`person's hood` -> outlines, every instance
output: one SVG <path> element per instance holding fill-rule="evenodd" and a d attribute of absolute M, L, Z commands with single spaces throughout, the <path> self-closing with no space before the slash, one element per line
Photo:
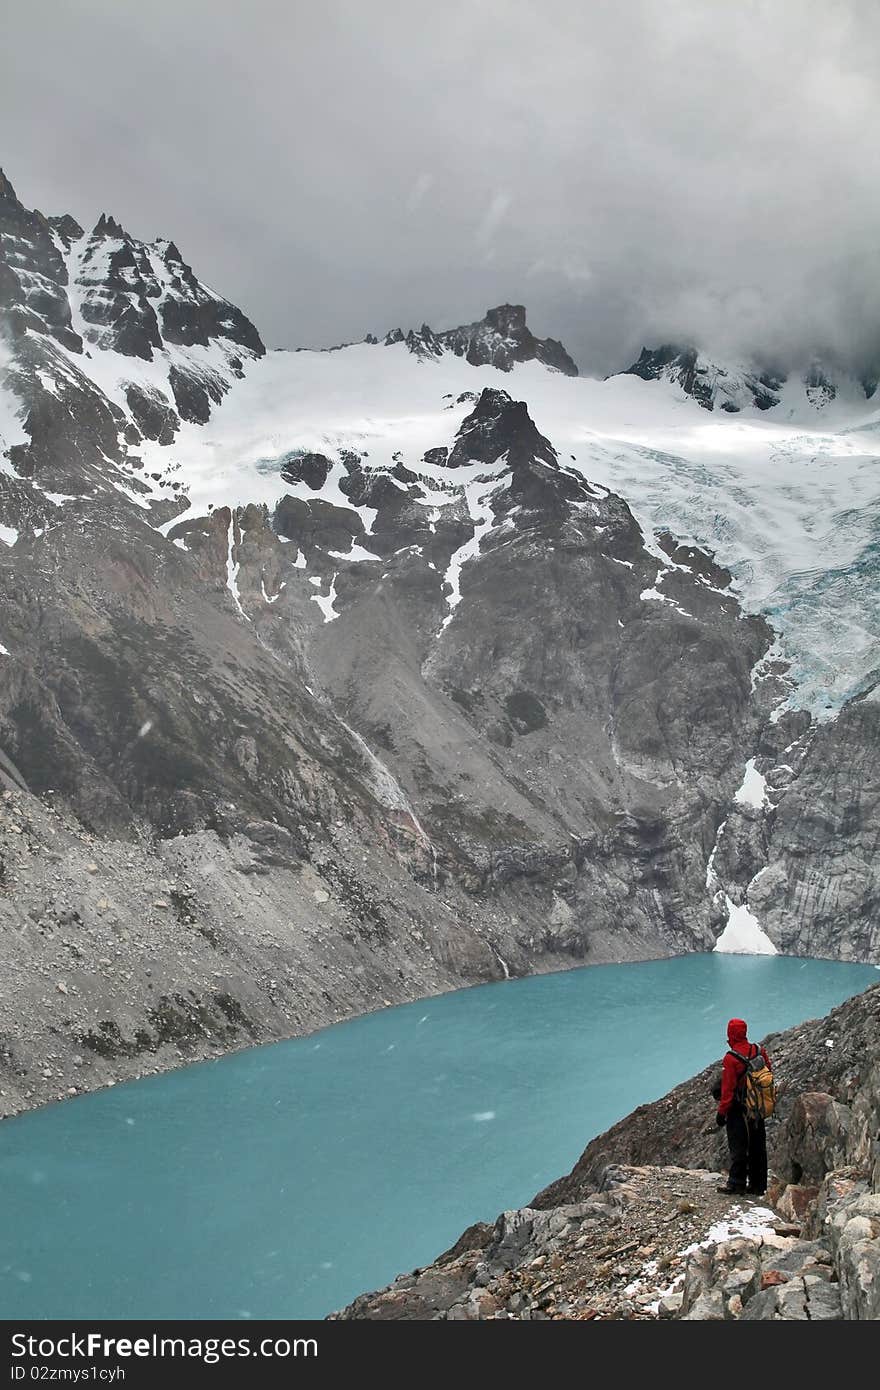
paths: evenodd
<path fill-rule="evenodd" d="M 729 1020 L 727 1030 L 727 1037 L 729 1045 L 734 1048 L 747 1041 L 747 1025 L 745 1021 L 741 1019 L 734 1018 Z"/>

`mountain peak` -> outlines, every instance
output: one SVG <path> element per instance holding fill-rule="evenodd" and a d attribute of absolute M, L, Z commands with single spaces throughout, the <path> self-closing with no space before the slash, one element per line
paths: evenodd
<path fill-rule="evenodd" d="M 705 379 L 706 371 L 698 368 L 699 354 L 694 346 L 684 346 L 674 343 L 665 343 L 654 349 L 643 346 L 639 358 L 622 374 L 632 374 L 649 381 L 664 379 L 675 381 L 689 395 L 705 408 L 711 410 L 714 406 L 711 384 Z"/>
<path fill-rule="evenodd" d="M 78 240 L 84 235 L 84 230 L 70 214 L 65 214 L 58 216 L 52 216 L 48 218 L 49 225 L 69 250 L 73 242 Z"/>
<path fill-rule="evenodd" d="M 779 393 L 785 381 L 785 375 L 747 364 L 722 366 L 710 360 L 695 346 L 667 342 L 656 348 L 643 347 L 639 358 L 620 375 L 635 375 L 646 381 L 666 381 L 674 383 L 706 410 L 712 411 L 717 406 L 729 413 L 737 413 L 746 405 L 767 411 L 780 403 Z"/>
<path fill-rule="evenodd" d="M 439 342 L 474 365 L 492 365 L 503 371 L 510 371 L 515 363 L 536 360 L 550 368 L 571 376 L 578 376 L 578 368 L 561 343 L 551 338 L 540 340 L 533 335 L 526 323 L 526 308 L 522 305 L 503 304 L 489 309 L 482 320 L 438 335 Z"/>
<path fill-rule="evenodd" d="M 449 457 L 448 466 L 455 467 L 475 461 L 493 463 L 504 454 L 512 467 L 539 459 L 548 464 L 556 464 L 556 452 L 548 439 L 541 435 L 530 415 L 526 401 L 516 401 L 504 390 L 486 386 L 479 396 L 470 415 L 462 422 L 455 445 Z"/>
<path fill-rule="evenodd" d="M 20 206 L 18 198 L 12 185 L 2 168 L 0 168 L 0 204 L 5 203 Z"/>
<path fill-rule="evenodd" d="M 520 333 L 526 329 L 526 308 L 522 305 L 503 304 L 487 310 L 484 321 L 488 325 L 497 331 L 509 334 Z"/>
<path fill-rule="evenodd" d="M 406 335 L 399 327 L 387 333 L 383 341 L 387 347 L 404 342 L 409 350 L 419 357 L 439 357 L 446 350 L 466 359 L 472 366 L 491 365 L 502 371 L 510 372 L 515 363 L 537 360 L 550 369 L 572 376 L 578 376 L 578 368 L 559 340 L 536 338 L 527 326 L 525 305 L 503 304 L 488 309 L 482 319 L 470 324 L 436 333 L 425 323 L 419 331 L 410 330 Z"/>
<path fill-rule="evenodd" d="M 123 239 L 126 235 L 121 225 L 112 217 L 102 212 L 92 232 L 93 238 L 110 238 Z"/>
<path fill-rule="evenodd" d="M 173 240 L 164 238 L 157 238 L 153 245 L 166 263 L 174 263 L 182 265 L 186 264 L 179 249 Z"/>
<path fill-rule="evenodd" d="M 0 318 L 15 337 L 27 330 L 52 337 L 78 355 L 84 344 L 133 360 L 123 368 L 125 397 L 131 414 L 129 435 L 170 441 L 178 418 L 204 422 L 235 379 L 243 375 L 245 357 L 263 357 L 265 349 L 257 331 L 241 311 L 199 281 L 173 241 L 163 239 L 150 246 L 127 233 L 115 217 L 103 211 L 88 236 L 71 215 L 47 218 L 22 206 L 5 174 L 0 173 Z M 134 361 L 152 362 L 162 361 L 157 373 L 167 381 L 167 393 L 158 407 L 164 389 L 156 386 L 156 372 L 138 382 Z M 47 372 L 61 394 L 70 394 L 47 358 Z M 72 300 L 76 301 L 83 337 L 72 328 Z"/>
<path fill-rule="evenodd" d="M 75 352 L 81 351 L 81 340 L 73 330 L 66 292 L 66 270 L 49 221 L 36 210 L 29 211 L 21 204 L 9 179 L 0 170 L 0 311 L 14 338 L 26 330 L 49 334 Z"/>

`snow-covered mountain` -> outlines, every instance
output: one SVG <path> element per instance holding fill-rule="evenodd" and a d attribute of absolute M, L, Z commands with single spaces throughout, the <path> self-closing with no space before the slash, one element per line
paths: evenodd
<path fill-rule="evenodd" d="M 450 352 L 422 357 L 403 340 L 390 347 L 357 344 L 334 352 L 273 352 L 254 365 L 205 429 L 183 426 L 172 451 L 149 443 L 142 446 L 146 477 L 165 473 L 171 453 L 180 469 L 173 475 L 197 515 L 207 508 L 256 501 L 271 505 L 294 485 L 281 474 L 292 451 L 322 454 L 344 470 L 344 455 L 356 454 L 369 478 L 399 466 L 424 471 L 426 454 L 450 504 L 464 495 L 461 477 L 439 462 L 444 448 L 451 455 L 459 427 L 483 387 L 506 390 L 527 401 L 532 418 L 574 472 L 625 495 L 648 534 L 665 529 L 709 549 L 731 572 L 747 607 L 770 615 L 799 686 L 793 701 L 823 718 L 876 679 L 880 633 L 880 568 L 877 563 L 878 442 L 876 406 L 839 394 L 818 413 L 803 392 L 794 403 L 785 392 L 775 410 L 744 406 L 737 414 L 707 413 L 667 382 L 647 384 L 625 374 L 602 381 L 547 370 L 536 358 L 501 372 L 488 366 L 472 367 Z M 301 479 L 295 484 L 302 499 L 337 501 L 336 473 L 317 492 Z"/>
<path fill-rule="evenodd" d="M 625 372 L 647 381 L 663 381 L 678 387 L 706 410 L 718 409 L 734 414 L 752 407 L 765 412 L 780 407 L 780 414 L 801 414 L 806 403 L 819 412 L 842 393 L 851 409 L 858 411 L 865 401 L 873 400 L 878 384 L 876 371 L 867 366 L 857 377 L 824 364 L 820 357 L 814 356 L 804 371 L 788 371 L 755 361 L 732 361 L 711 356 L 694 347 L 665 344 L 657 348 L 643 348 L 639 357 Z"/>
<path fill-rule="evenodd" d="M 257 1037 L 456 982 L 598 960 L 711 947 L 719 937 L 764 948 L 866 957 L 875 949 L 877 756 L 880 410 L 841 382 L 819 409 L 802 382 L 717 371 L 702 399 L 700 359 L 680 355 L 604 381 L 581 377 L 561 343 L 532 335 L 522 306 L 503 304 L 465 328 L 392 334 L 328 351 L 265 351 L 255 328 L 234 306 L 202 285 L 171 242 L 140 243 L 103 215 L 93 230 L 26 210 L 3 179 L 0 201 L 0 779 L 54 801 L 90 835 L 174 845 L 187 921 L 206 924 L 159 973 L 203 998 L 216 974 Z M 158 1041 L 141 956 L 126 961 L 132 1005 L 101 999 L 120 1038 L 112 1063 L 130 1068 Z M 267 881 L 202 880 L 199 865 L 226 855 Z M 214 922 L 244 921 L 224 947 Z M 209 896 L 234 881 L 225 910 Z M 51 930 L 36 954 L 51 969 Z M 45 911 L 20 891 L 21 913 Z"/>
<path fill-rule="evenodd" d="M 85 233 L 70 215 L 49 220 L 22 208 L 8 179 L 0 170 L 0 219 L 3 253 L 3 302 L 11 337 L 34 334 L 43 339 L 47 352 L 45 389 L 59 388 L 66 376 L 65 354 L 102 390 L 122 394 L 137 427 L 146 437 L 170 439 L 175 428 L 174 407 L 180 418 L 204 423 L 210 412 L 210 401 L 220 401 L 234 379 L 242 377 L 244 361 L 262 356 L 265 350 L 256 329 L 237 308 L 198 281 L 173 242 L 160 239 L 148 245 L 128 235 L 112 217 L 101 215 L 91 233 Z M 45 340 L 53 339 L 63 351 L 52 357 Z"/>

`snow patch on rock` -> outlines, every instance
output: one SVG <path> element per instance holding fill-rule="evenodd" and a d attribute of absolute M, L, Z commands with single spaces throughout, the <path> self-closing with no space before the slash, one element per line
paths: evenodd
<path fill-rule="evenodd" d="M 315 602 L 320 608 L 324 616 L 324 624 L 331 622 L 340 616 L 334 606 L 337 597 L 336 588 L 336 581 L 339 573 L 335 573 L 332 578 L 328 595 L 317 594 L 310 596 L 310 601 Z"/>
<path fill-rule="evenodd" d="M 728 912 L 728 919 L 724 930 L 713 948 L 718 953 L 753 955 L 773 955 L 778 954 L 777 948 L 760 926 L 758 920 L 746 905 L 736 905 L 725 895 Z"/>
<path fill-rule="evenodd" d="M 747 762 L 743 781 L 735 795 L 735 802 L 739 805 L 746 805 L 758 810 L 767 808 L 770 804 L 767 792 L 767 782 L 763 775 L 756 769 L 755 759 L 751 758 Z"/>

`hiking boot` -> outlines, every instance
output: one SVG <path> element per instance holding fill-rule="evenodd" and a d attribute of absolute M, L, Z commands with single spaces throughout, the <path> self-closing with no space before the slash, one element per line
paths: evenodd
<path fill-rule="evenodd" d="M 727 1195 L 745 1195 L 746 1191 L 745 1187 L 736 1186 L 732 1186 L 729 1184 L 719 1185 L 716 1189 L 717 1192 Z"/>
<path fill-rule="evenodd" d="M 751 1187 L 747 1187 L 746 1190 L 747 1195 L 758 1196 L 762 1196 L 766 1195 L 766 1189 Z"/>

